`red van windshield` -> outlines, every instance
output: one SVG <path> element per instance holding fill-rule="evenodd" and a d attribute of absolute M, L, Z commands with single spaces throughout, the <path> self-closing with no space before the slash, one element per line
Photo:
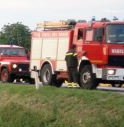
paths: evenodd
<path fill-rule="evenodd" d="M 23 48 L 1 48 L 0 51 L 1 55 L 6 56 L 25 56 L 26 55 L 25 52 Z"/>

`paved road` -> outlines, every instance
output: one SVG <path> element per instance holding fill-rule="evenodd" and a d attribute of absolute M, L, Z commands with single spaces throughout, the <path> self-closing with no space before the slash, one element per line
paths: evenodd
<path fill-rule="evenodd" d="M 120 92 L 122 94 L 124 94 L 124 88 L 112 87 L 110 85 L 108 86 L 99 86 L 98 85 L 97 90 L 107 91 Z M 67 88 L 67 84 L 62 83 L 64 84 L 60 87 L 64 88 Z M 25 83 L 23 82 L 19 84 L 29 85 L 29 83 Z M 39 85 L 40 87 L 43 86 L 41 82 L 39 82 Z M 77 87 L 80 88 L 80 86 Z M 17 84 L 18 84 L 18 83 L 17 82 Z M 35 85 L 35 84 L 34 83 L 34 85 Z"/>
<path fill-rule="evenodd" d="M 112 87 L 108 86 L 110 87 L 104 86 L 99 86 L 98 85 L 97 90 L 110 91 L 119 92 L 123 92 L 124 94 L 124 88 Z M 62 83 L 64 84 L 60 87 L 64 88 L 67 88 L 67 84 Z M 38 84 L 41 86 L 43 86 L 41 82 Z M 80 88 L 80 86 L 77 87 Z"/>

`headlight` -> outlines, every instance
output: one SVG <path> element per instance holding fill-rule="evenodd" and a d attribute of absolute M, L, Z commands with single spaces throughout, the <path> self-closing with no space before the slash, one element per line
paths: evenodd
<path fill-rule="evenodd" d="M 21 70 L 23 69 L 19 68 L 19 72 L 23 71 Z"/>
<path fill-rule="evenodd" d="M 114 75 L 115 74 L 115 70 L 111 69 L 107 71 L 107 74 L 110 75 Z"/>
<path fill-rule="evenodd" d="M 13 66 L 13 68 L 17 68 L 17 64 L 13 64 L 12 68 Z"/>

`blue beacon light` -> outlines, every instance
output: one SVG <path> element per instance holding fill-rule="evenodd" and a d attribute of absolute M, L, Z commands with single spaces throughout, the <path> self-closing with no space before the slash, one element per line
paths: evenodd
<path fill-rule="evenodd" d="M 13 41 L 10 41 L 10 46 L 13 46 Z"/>

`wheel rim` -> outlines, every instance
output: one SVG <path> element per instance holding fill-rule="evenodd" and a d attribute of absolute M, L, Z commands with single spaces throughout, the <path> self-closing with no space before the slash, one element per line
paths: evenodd
<path fill-rule="evenodd" d="M 5 81 L 6 81 L 7 77 L 7 73 L 6 72 L 2 72 L 2 80 Z"/>
<path fill-rule="evenodd" d="M 89 71 L 87 71 L 83 73 L 82 78 L 83 83 L 87 84 L 90 83 L 91 79 L 91 75 Z"/>
<path fill-rule="evenodd" d="M 45 82 L 49 82 L 50 78 L 50 71 L 47 69 L 46 69 L 43 75 L 43 79 Z"/>

